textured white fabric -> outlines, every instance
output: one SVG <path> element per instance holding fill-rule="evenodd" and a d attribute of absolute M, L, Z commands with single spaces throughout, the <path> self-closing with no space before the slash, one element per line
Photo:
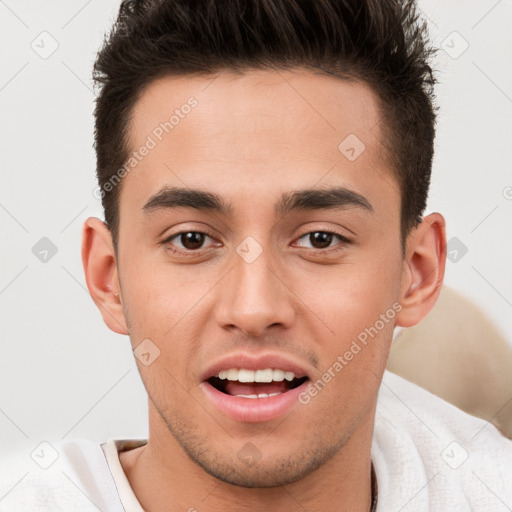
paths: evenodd
<path fill-rule="evenodd" d="M 132 449 L 147 443 L 147 440 L 119 440 L 109 439 L 107 443 L 101 444 L 119 495 L 123 507 L 126 512 L 145 512 L 136 497 L 124 472 L 120 462 L 118 452 Z"/>
<path fill-rule="evenodd" d="M 498 512 L 512 510 L 512 441 L 506 438 L 492 425 L 480 419 L 469 415 L 423 389 L 386 370 L 379 394 L 372 448 L 372 458 L 377 476 L 378 490 L 377 512 L 434 512 L 459 511 Z M 143 444 L 145 440 L 110 440 L 102 445 L 91 441 L 80 439 L 53 444 L 59 458 L 45 470 L 29 459 L 25 464 L 2 464 L 1 492 L 0 510 L 5 512 L 32 511 L 50 512 L 63 511 L 141 512 L 141 508 L 119 463 L 118 451 Z M 41 458 L 45 459 L 44 451 L 50 448 L 41 448 Z"/>
<path fill-rule="evenodd" d="M 501 434 L 492 424 L 470 415 L 414 384 L 386 370 L 379 394 L 372 448 L 372 458 L 375 467 L 379 489 L 378 512 L 399 511 L 431 512 L 461 511 L 508 511 L 512 510 L 512 441 Z"/>

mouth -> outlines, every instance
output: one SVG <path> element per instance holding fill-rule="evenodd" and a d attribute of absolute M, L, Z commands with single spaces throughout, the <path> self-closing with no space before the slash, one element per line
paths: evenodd
<path fill-rule="evenodd" d="M 290 391 L 300 386 L 308 380 L 307 376 L 297 378 L 293 372 L 276 369 L 252 370 L 232 368 L 234 369 L 224 370 L 217 375 L 207 379 L 207 383 L 218 391 L 227 395 L 241 398 L 256 399 L 271 398 Z"/>
<path fill-rule="evenodd" d="M 281 417 L 297 403 L 299 395 L 307 389 L 310 380 L 307 375 L 298 375 L 289 370 L 270 368 L 254 370 L 242 368 L 231 368 L 220 371 L 204 380 L 201 386 L 210 402 L 223 414 L 239 422 L 251 423 L 269 421 Z"/>

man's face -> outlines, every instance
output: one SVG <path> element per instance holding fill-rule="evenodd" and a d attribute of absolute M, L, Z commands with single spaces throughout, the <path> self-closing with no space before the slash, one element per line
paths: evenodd
<path fill-rule="evenodd" d="M 157 143 L 124 179 L 121 192 L 118 267 L 123 309 L 134 349 L 145 339 L 149 360 L 161 352 L 148 366 L 137 360 L 150 400 L 150 435 L 163 446 L 179 446 L 212 476 L 247 487 L 282 485 L 300 479 L 358 443 L 354 440 L 371 437 L 375 402 L 394 327 L 393 312 L 401 293 L 403 263 L 400 242 L 400 199 L 398 183 L 383 160 L 380 123 L 375 97 L 367 86 L 300 70 L 288 71 L 252 71 L 239 75 L 225 71 L 214 78 L 170 77 L 152 82 L 136 104 L 130 126 L 132 152 L 148 144 L 148 135 Z M 283 380 L 279 372 L 272 372 L 273 383 L 249 383 L 213 378 L 223 369 L 294 369 L 294 381 Z M 205 192 L 219 197 L 225 209 L 212 208 L 215 203 L 192 198 L 197 208 L 186 206 L 187 194 L 164 195 L 172 189 Z M 322 196 L 313 207 L 313 195 L 292 196 L 303 189 L 315 193 L 332 189 L 352 191 Z M 179 121 L 167 132 L 156 129 L 178 109 Z M 269 397 L 249 398 L 234 395 L 275 394 Z M 193 108 L 182 108 L 191 97 L 197 102 Z M 231 371 L 231 377 L 245 380 L 241 374 Z M 308 391 L 319 380 L 316 394 Z"/>

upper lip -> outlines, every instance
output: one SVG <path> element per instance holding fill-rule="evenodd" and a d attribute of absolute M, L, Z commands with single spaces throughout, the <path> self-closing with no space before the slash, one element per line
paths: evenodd
<path fill-rule="evenodd" d="M 245 352 L 243 353 L 234 353 L 219 359 L 210 365 L 201 375 L 201 381 L 205 381 L 214 376 L 218 375 L 220 371 L 234 368 L 239 369 L 257 370 L 270 368 L 293 372 L 296 378 L 306 377 L 310 378 L 310 374 L 305 365 L 301 364 L 292 357 L 279 354 L 266 353 L 257 355 Z"/>

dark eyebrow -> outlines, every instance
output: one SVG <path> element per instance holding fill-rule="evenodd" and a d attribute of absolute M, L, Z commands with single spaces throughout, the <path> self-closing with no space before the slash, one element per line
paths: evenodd
<path fill-rule="evenodd" d="M 373 213 L 373 208 L 367 199 L 363 196 L 356 192 L 343 187 L 336 187 L 327 189 L 309 189 L 296 191 L 284 194 L 276 205 L 275 210 L 277 215 L 284 216 L 290 212 L 296 210 L 309 210 L 332 209 L 351 207 L 358 207 Z"/>
<path fill-rule="evenodd" d="M 309 189 L 290 192 L 283 194 L 275 206 L 276 215 L 283 216 L 294 210 L 310 210 L 331 209 L 351 207 L 358 207 L 373 213 L 373 208 L 366 198 L 358 193 L 343 187 L 336 187 L 327 189 Z M 160 209 L 167 209 L 182 207 L 211 211 L 226 216 L 230 215 L 233 210 L 231 205 L 215 194 L 195 189 L 172 187 L 165 187 L 150 198 L 143 208 L 144 213 Z"/>
<path fill-rule="evenodd" d="M 200 210 L 207 210 L 221 214 L 226 216 L 231 214 L 232 210 L 231 206 L 223 201 L 221 197 L 211 193 L 193 189 L 170 187 L 165 187 L 150 198 L 143 208 L 143 211 L 148 212 L 159 209 L 164 209 L 180 207 L 194 208 Z"/>

